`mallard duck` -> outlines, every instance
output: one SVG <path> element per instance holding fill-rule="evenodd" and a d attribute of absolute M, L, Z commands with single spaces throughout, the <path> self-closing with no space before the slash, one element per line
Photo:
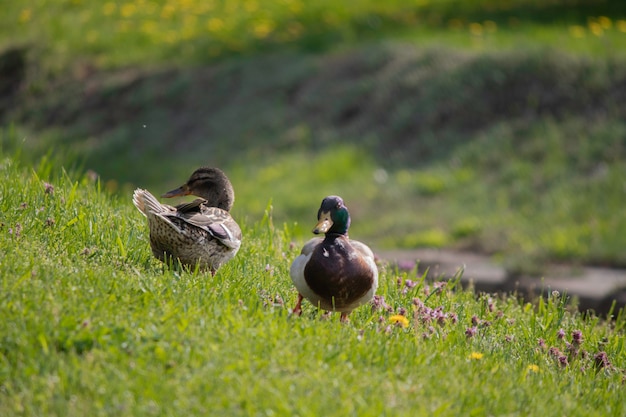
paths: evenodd
<path fill-rule="evenodd" d="M 196 170 L 185 184 L 162 195 L 165 198 L 188 195 L 194 195 L 202 198 L 188 203 L 184 203 L 173 207 L 159 202 L 151 193 L 143 189 L 135 189 L 133 196 L 133 202 L 140 212 L 147 217 L 150 231 L 150 242 L 153 254 L 158 259 L 166 263 L 178 259 L 184 266 L 195 267 L 197 263 L 201 269 L 210 271 L 214 275 L 220 266 L 235 256 L 240 247 L 242 236 L 241 229 L 229 213 L 234 201 L 234 190 L 227 176 L 220 169 L 204 167 Z"/>
<path fill-rule="evenodd" d="M 370 301 L 375 294 L 378 284 L 378 271 L 372 250 L 365 244 L 348 238 L 348 229 L 350 225 L 350 215 L 342 199 L 337 196 L 330 196 L 323 199 L 317 216 L 318 222 L 313 230 L 315 234 L 325 233 L 325 238 L 313 238 L 305 244 L 300 254 L 291 265 L 290 276 L 299 294 L 292 314 L 301 315 L 301 303 L 304 297 L 313 304 L 325 310 L 341 312 L 341 321 L 348 321 L 348 314 L 357 307 Z"/>

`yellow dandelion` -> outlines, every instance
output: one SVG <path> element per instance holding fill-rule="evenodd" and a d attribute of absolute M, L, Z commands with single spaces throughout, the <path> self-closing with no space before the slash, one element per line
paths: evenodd
<path fill-rule="evenodd" d="M 224 26 L 224 21 L 218 18 L 212 18 L 210 19 L 209 19 L 206 26 L 209 32 L 217 32 L 221 30 Z"/>
<path fill-rule="evenodd" d="M 529 372 L 538 373 L 540 368 L 539 367 L 538 365 L 534 364 L 530 364 L 529 366 L 528 364 L 527 371 Z"/>
<path fill-rule="evenodd" d="M 601 16 L 597 18 L 597 20 L 601 27 L 606 30 L 606 29 L 610 29 L 612 27 L 612 23 L 611 19 L 605 16 Z"/>
<path fill-rule="evenodd" d="M 480 360 L 482 359 L 484 355 L 481 353 L 477 352 L 473 352 L 469 355 L 469 359 L 474 360 Z"/>
<path fill-rule="evenodd" d="M 253 0 L 249 0 L 249 1 L 244 2 L 244 7 L 247 12 L 251 13 L 255 12 L 259 9 L 259 5 L 257 1 Z"/>
<path fill-rule="evenodd" d="M 105 16 L 109 16 L 115 13 L 117 6 L 115 3 L 111 2 L 108 2 L 103 5 L 102 12 Z"/>
<path fill-rule="evenodd" d="M 170 4 L 165 4 L 162 9 L 161 12 L 161 18 L 165 19 L 169 19 L 173 17 L 175 15 L 176 11 L 176 7 Z"/>
<path fill-rule="evenodd" d="M 585 28 L 579 25 L 569 26 L 569 32 L 572 37 L 577 38 L 583 38 L 585 35 Z"/>
<path fill-rule="evenodd" d="M 626 33 L 626 20 L 618 20 L 616 23 L 617 29 L 621 32 L 622 32 Z"/>
<path fill-rule="evenodd" d="M 148 35 L 152 35 L 157 33 L 158 31 L 158 25 L 156 21 L 151 20 L 147 20 L 142 22 L 141 27 L 141 31 L 146 34 Z"/>
<path fill-rule="evenodd" d="M 589 29 L 593 35 L 598 36 L 598 37 L 603 35 L 604 30 L 600 23 L 593 21 L 588 24 Z"/>
<path fill-rule="evenodd" d="M 22 10 L 19 16 L 19 22 L 22 23 L 26 23 L 30 21 L 32 16 L 32 10 L 30 9 L 26 9 Z"/>
<path fill-rule="evenodd" d="M 261 20 L 254 25 L 253 29 L 254 33 L 257 38 L 265 38 L 273 31 L 275 26 L 273 22 L 269 20 Z"/>
<path fill-rule="evenodd" d="M 409 321 L 405 316 L 397 314 L 389 317 L 389 320 L 392 324 L 397 325 L 404 328 L 408 327 L 409 323 Z"/>
<path fill-rule="evenodd" d="M 127 3 L 121 6 L 120 13 L 124 18 L 128 18 L 135 14 L 136 10 L 136 6 L 131 3 Z"/>
<path fill-rule="evenodd" d="M 473 22 L 475 23 L 470 23 L 469 28 L 470 33 L 475 36 L 481 36 L 483 32 L 483 26 L 479 23 Z"/>

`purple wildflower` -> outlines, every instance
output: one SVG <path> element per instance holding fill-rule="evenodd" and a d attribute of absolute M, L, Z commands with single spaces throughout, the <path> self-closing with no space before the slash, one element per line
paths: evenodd
<path fill-rule="evenodd" d="M 609 368 L 611 367 L 611 364 L 608 358 L 608 356 L 606 352 L 602 351 L 597 353 L 594 356 L 594 364 L 596 368 L 596 369 Z"/>
<path fill-rule="evenodd" d="M 468 339 L 474 337 L 477 331 L 477 327 L 474 326 L 466 329 L 465 334 Z"/>
<path fill-rule="evenodd" d="M 557 338 L 559 339 L 563 339 L 565 336 L 565 332 L 562 328 L 558 330 L 557 334 Z"/>
<path fill-rule="evenodd" d="M 387 305 L 384 299 L 384 296 L 380 295 L 374 295 L 374 296 L 371 303 L 372 303 L 372 310 L 375 311 L 381 309 L 386 309 Z"/>
<path fill-rule="evenodd" d="M 569 364 L 567 356 L 563 355 L 562 355 L 558 357 L 558 359 L 559 365 L 563 368 L 567 366 Z"/>
<path fill-rule="evenodd" d="M 44 190 L 46 194 L 53 195 L 54 193 L 54 186 L 49 183 L 45 182 L 44 183 Z"/>
<path fill-rule="evenodd" d="M 406 281 L 405 279 L 404 285 L 408 288 L 414 288 L 417 284 L 418 283 L 412 280 L 408 279 Z"/>
<path fill-rule="evenodd" d="M 579 346 L 582 344 L 583 340 L 583 336 L 581 331 L 579 330 L 574 330 L 572 333 L 572 343 Z"/>
<path fill-rule="evenodd" d="M 449 317 L 452 324 L 456 324 L 458 321 L 458 315 L 455 313 L 449 313 Z"/>

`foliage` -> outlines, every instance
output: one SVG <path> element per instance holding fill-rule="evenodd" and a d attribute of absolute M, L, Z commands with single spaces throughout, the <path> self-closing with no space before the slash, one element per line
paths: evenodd
<path fill-rule="evenodd" d="M 21 166 L 14 157 L 3 152 L 0 167 L 1 175 L 0 280 L 0 415 L 302 415 L 582 415 L 591 416 L 624 414 L 625 323 L 623 314 L 610 323 L 568 312 L 563 294 L 550 294 L 533 306 L 511 297 L 501 298 L 456 288 L 456 282 L 428 282 L 413 272 L 399 273 L 382 265 L 379 295 L 371 306 L 365 306 L 352 313 L 350 324 L 342 325 L 336 316 L 326 317 L 307 304 L 303 317 L 290 317 L 288 309 L 297 296 L 288 278 L 289 263 L 298 253 L 290 226 L 275 227 L 269 210 L 262 220 L 243 224 L 245 242 L 239 255 L 212 277 L 190 271 L 165 269 L 150 255 L 145 220 L 133 207 L 128 197 L 111 196 L 87 175 L 59 170 L 53 158 L 44 159 L 32 169 Z"/>

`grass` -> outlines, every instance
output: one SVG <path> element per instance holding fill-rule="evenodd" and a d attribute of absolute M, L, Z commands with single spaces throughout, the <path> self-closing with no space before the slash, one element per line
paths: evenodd
<path fill-rule="evenodd" d="M 52 156 L 30 167 L 22 166 L 14 154 L 1 154 L 0 249 L 0 415 L 248 415 L 544 415 L 599 416 L 624 414 L 626 357 L 624 312 L 610 323 L 569 311 L 563 294 L 549 294 L 533 305 L 510 298 L 464 291 L 450 283 L 427 282 L 422 277 L 381 266 L 381 282 L 377 307 L 365 306 L 352 313 L 350 323 L 342 326 L 337 317 L 325 318 L 308 304 L 301 318 L 288 316 L 296 295 L 288 276 L 288 268 L 302 241 L 294 239 L 293 224 L 275 225 L 269 206 L 262 220 L 243 220 L 244 243 L 238 256 L 212 277 L 192 272 L 168 270 L 151 257 L 145 220 L 133 207 L 128 196 L 111 195 L 88 175 L 61 170 Z M 354 229 L 364 219 L 355 216 Z"/>
<path fill-rule="evenodd" d="M 39 53 L 46 57 L 45 71 L 59 72 L 69 63 L 83 60 L 92 61 L 98 66 L 120 66 L 168 61 L 175 58 L 179 62 L 205 62 L 235 55 L 245 55 L 288 48 L 310 51 L 329 50 L 335 45 L 353 44 L 364 39 L 397 37 L 413 39 L 421 44 L 443 43 L 474 49 L 527 46 L 538 43 L 576 52 L 607 56 L 622 52 L 620 46 L 626 33 L 626 10 L 616 2 L 572 1 L 554 1 L 549 4 L 531 0 L 525 0 L 501 4 L 492 0 L 473 1 L 409 2 L 399 0 L 382 3 L 371 0 L 352 1 L 350 7 L 327 0 L 316 2 L 256 0 L 209 1 L 185 0 L 102 2 L 91 0 L 55 1 L 32 0 L 26 3 L 7 4 L 0 22 L 4 28 L 0 43 L 12 43 L 19 39 L 24 43 L 35 45 Z"/>
<path fill-rule="evenodd" d="M 268 201 L 273 201 L 276 222 L 295 222 L 294 237 L 307 235 L 312 211 L 324 194 L 342 194 L 356 216 L 373 220 L 355 224 L 355 231 L 379 247 L 450 247 L 482 251 L 500 259 L 512 270 L 540 272 L 546 261 L 624 267 L 623 240 L 626 226 L 619 216 L 623 171 L 624 107 L 626 12 L 618 2 L 518 0 L 504 5 L 494 1 L 384 2 L 361 0 L 346 7 L 335 2 L 264 1 L 218 2 L 188 0 L 107 2 L 88 0 L 56 2 L 34 0 L 27 3 L 11 3 L 0 17 L 0 45 L 25 46 L 27 63 L 20 91 L 0 104 L 5 149 L 23 148 L 22 159 L 33 162 L 53 148 L 64 157 L 64 166 L 90 168 L 99 173 L 107 190 L 126 193 L 135 185 L 163 190 L 188 176 L 193 167 L 208 163 L 223 167 L 231 176 L 238 194 L 236 213 L 253 223 L 262 219 Z"/>

